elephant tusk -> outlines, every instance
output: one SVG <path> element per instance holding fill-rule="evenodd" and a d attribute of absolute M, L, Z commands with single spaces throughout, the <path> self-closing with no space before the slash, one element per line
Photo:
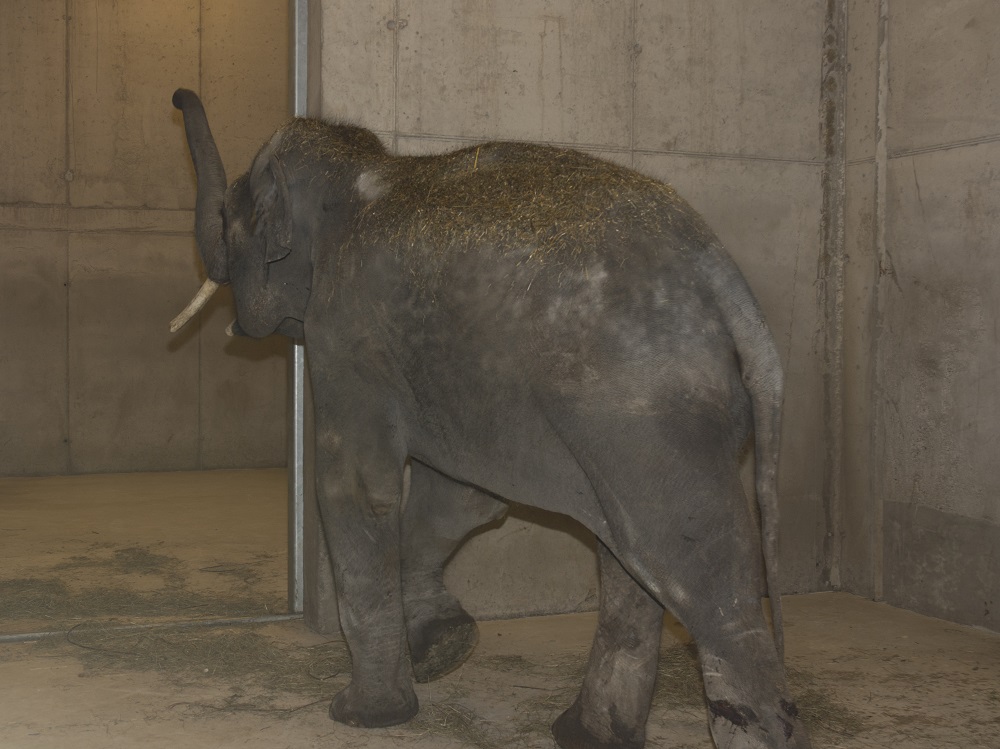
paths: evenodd
<path fill-rule="evenodd" d="M 201 310 L 220 286 L 217 282 L 207 279 L 194 297 L 184 310 L 170 322 L 170 332 L 175 333 L 182 327 L 196 314 Z"/>
<path fill-rule="evenodd" d="M 234 327 L 237 323 L 237 319 L 235 319 L 226 327 L 225 332 L 227 336 L 232 337 L 234 336 Z"/>

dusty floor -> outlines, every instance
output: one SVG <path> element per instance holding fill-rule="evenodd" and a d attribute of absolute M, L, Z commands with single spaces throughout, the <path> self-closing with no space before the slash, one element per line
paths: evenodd
<path fill-rule="evenodd" d="M 572 699 L 581 677 L 595 616 L 575 615 L 481 623 L 481 644 L 467 665 L 436 683 L 418 687 L 422 708 L 414 722 L 391 729 L 364 731 L 333 724 L 326 716 L 326 702 L 346 681 L 350 663 L 342 644 L 306 631 L 299 620 L 236 626 L 193 626 L 176 622 L 267 616 L 284 610 L 285 562 L 284 474 L 280 470 L 0 480 L 0 641 L 0 712 L 0 747 L 262 747 L 553 747 L 547 726 Z M 1000 637 L 841 594 L 786 597 L 788 666 L 793 691 L 818 747 L 1000 748 Z M 668 622 L 647 747 L 711 748 L 697 667 L 682 629 Z M 59 630 L 62 634 L 27 642 L 9 642 L 11 634 Z"/>

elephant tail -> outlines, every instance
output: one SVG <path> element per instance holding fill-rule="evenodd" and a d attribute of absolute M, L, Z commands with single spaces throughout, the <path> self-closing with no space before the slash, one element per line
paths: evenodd
<path fill-rule="evenodd" d="M 774 340 L 756 300 L 746 281 L 734 263 L 720 247 L 710 247 L 703 258 L 708 266 L 706 274 L 736 347 L 742 379 L 751 399 L 754 428 L 755 470 L 755 489 L 761 524 L 761 537 L 766 583 L 771 610 L 774 639 L 779 659 L 783 659 L 784 646 L 783 625 L 778 568 L 778 510 L 777 477 L 784 382 L 782 366 Z"/>

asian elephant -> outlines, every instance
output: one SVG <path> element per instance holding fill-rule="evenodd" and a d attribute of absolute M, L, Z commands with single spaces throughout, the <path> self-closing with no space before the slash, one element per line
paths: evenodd
<path fill-rule="evenodd" d="M 684 624 L 697 643 L 713 737 L 718 747 L 802 749 L 810 744 L 784 680 L 776 564 L 776 476 L 783 378 L 774 342 L 745 279 L 705 223 L 669 186 L 622 167 L 567 149 L 496 141 L 433 157 L 390 156 L 375 135 L 360 127 L 299 118 L 284 126 L 262 147 L 248 171 L 229 186 L 202 105 L 193 91 L 176 91 L 197 176 L 196 236 L 209 281 L 173 328 L 191 316 L 218 284 L 231 284 L 237 306 L 233 331 L 260 338 L 276 332 L 305 339 L 315 403 L 318 500 L 340 600 L 341 626 L 352 655 L 352 680 L 329 707 L 335 721 L 370 727 L 403 723 L 418 711 L 412 680 L 435 678 L 461 663 L 476 643 L 476 625 L 442 583 L 443 563 L 470 531 L 504 513 L 502 498 L 569 515 L 599 539 L 600 613 L 587 672 L 578 698 L 552 725 L 556 742 L 565 749 L 641 748 L 653 692 L 664 608 Z M 753 433 L 760 532 L 739 480 L 739 454 Z M 770 591 L 773 633 L 761 610 L 764 589 Z"/>

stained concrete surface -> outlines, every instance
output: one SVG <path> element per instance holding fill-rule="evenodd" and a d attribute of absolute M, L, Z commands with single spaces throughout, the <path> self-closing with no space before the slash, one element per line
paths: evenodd
<path fill-rule="evenodd" d="M 994 603 L 1000 599 L 996 547 L 1000 532 L 999 473 L 995 453 L 998 400 L 995 376 L 999 351 L 996 329 L 1000 288 L 997 283 L 995 240 L 1000 220 L 996 186 L 1000 113 L 995 30 L 1000 18 L 1000 5 L 989 0 L 922 0 L 875 3 L 847 1 L 847 195 L 844 391 L 846 446 L 842 516 L 844 585 L 859 593 L 882 593 L 887 601 L 958 621 L 998 629 Z"/>
<path fill-rule="evenodd" d="M 0 475 L 18 475 L 279 466 L 285 463 L 285 340 L 277 338 L 256 345 L 254 355 L 222 340 L 233 310 L 212 309 L 220 321 L 203 316 L 180 335 L 169 336 L 166 325 L 197 290 L 202 270 L 193 239 L 195 178 L 184 138 L 181 114 L 170 105 L 171 94 L 179 85 L 198 90 L 206 104 L 221 154 L 234 175 L 245 169 L 262 142 L 288 117 L 288 0 L 255 0 L 241 3 L 74 0 L 4 0 L 0 5 L 0 131 L 0 262 L 4 267 L 0 295 Z"/>
<path fill-rule="evenodd" d="M 224 471 L 220 472 L 0 480 L 0 635 L 47 629 L 63 632 L 35 642 L 0 643 L 0 747 L 81 747 L 419 747 L 449 749 L 453 747 L 553 747 L 547 726 L 571 701 L 579 684 L 595 622 L 594 613 L 481 622 L 481 642 L 470 662 L 438 682 L 418 687 L 422 712 L 407 725 L 373 731 L 348 728 L 328 721 L 327 701 L 346 683 L 350 665 L 342 641 L 308 632 L 299 620 L 240 627 L 191 627 L 190 623 L 224 616 L 265 614 L 283 610 L 285 516 L 283 471 Z M 1000 636 L 899 610 L 842 593 L 786 597 L 787 663 L 792 692 L 819 748 L 867 749 L 877 747 L 996 749 L 1000 722 Z M 668 618 L 647 746 L 680 749 L 711 748 L 697 666 L 684 631 Z M 158 623 L 156 628 L 119 628 Z"/>
<path fill-rule="evenodd" d="M 181 609 L 180 616 L 214 617 L 257 616 L 286 611 L 286 474 L 284 470 L 212 471 L 0 479 L 0 570 L 0 634 L 52 629 L 96 616 L 159 618 Z M 446 570 L 446 581 L 474 616 L 494 618 L 513 615 L 564 613 L 594 609 L 598 592 L 593 537 L 573 521 L 526 507 L 514 507 L 505 520 L 473 535 L 454 557 Z"/>
<path fill-rule="evenodd" d="M 215 618 L 231 616 L 257 616 L 286 612 L 286 473 L 282 470 L 187 472 L 0 479 L 0 635 L 61 629 L 92 620 L 132 623 L 178 618 Z"/>

